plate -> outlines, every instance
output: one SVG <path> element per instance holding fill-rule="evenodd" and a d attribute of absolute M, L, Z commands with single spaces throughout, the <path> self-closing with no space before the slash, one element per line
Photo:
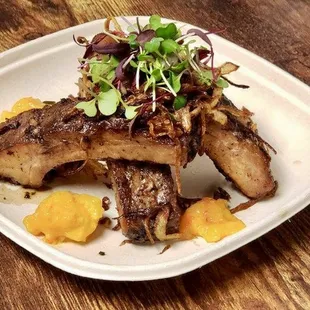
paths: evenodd
<path fill-rule="evenodd" d="M 207 243 L 201 239 L 175 243 L 165 254 L 159 255 L 165 244 L 150 246 L 127 245 L 119 246 L 124 239 L 121 233 L 106 229 L 97 231 L 86 245 L 68 242 L 57 246 L 51 246 L 26 232 L 22 222 L 23 218 L 34 211 L 42 193 L 38 193 L 36 198 L 28 201 L 21 199 L 24 191 L 17 186 L 1 183 L 0 188 L 0 231 L 13 241 L 50 264 L 68 272 L 85 277 L 109 280 L 147 280 L 172 277 L 188 272 L 204 265 L 230 252 L 259 237 L 280 224 L 307 206 L 310 201 L 310 167 L 309 163 L 310 145 L 310 88 L 279 68 L 248 51 L 216 35 L 211 35 L 216 53 L 216 62 L 232 61 L 241 67 L 229 77 L 236 82 L 250 85 L 250 89 L 246 90 L 230 87 L 224 93 L 239 107 L 245 106 L 255 113 L 254 119 L 257 123 L 261 136 L 273 145 L 278 153 L 272 160 L 272 168 L 275 178 L 279 183 L 279 188 L 275 197 L 259 203 L 247 210 L 238 213 L 237 216 L 245 222 L 247 226 L 244 230 L 217 243 Z M 73 34 L 91 37 L 102 29 L 104 20 L 98 20 L 58 32 L 25 44 L 0 54 L 0 85 L 1 109 L 9 109 L 15 101 L 22 97 L 32 96 L 47 100 L 57 100 L 68 95 L 77 93 L 77 88 L 74 84 L 79 76 L 77 69 L 77 58 L 83 54 L 83 49 L 75 44 L 72 39 Z M 210 160 L 204 156 L 196 159 L 186 170 L 182 171 L 182 178 L 184 194 L 190 196 L 210 194 L 214 187 L 223 186 L 232 196 L 232 205 L 247 200 L 231 187 L 217 171 Z M 99 197 L 108 196 L 112 201 L 112 208 L 107 212 L 109 217 L 115 216 L 113 192 L 100 183 L 76 183 L 68 181 L 54 185 L 52 191 L 64 188 L 77 192 L 93 194 Z M 3 195 L 15 196 L 15 202 L 10 204 L 3 200 Z M 148 17 L 140 17 L 141 24 L 147 23 Z M 193 26 L 185 24 L 183 29 L 184 33 Z M 135 17 L 128 17 L 128 21 L 135 22 Z M 105 251 L 105 256 L 98 255 L 98 251 Z M 122 26 L 127 27 L 123 20 L 118 19 Z"/>

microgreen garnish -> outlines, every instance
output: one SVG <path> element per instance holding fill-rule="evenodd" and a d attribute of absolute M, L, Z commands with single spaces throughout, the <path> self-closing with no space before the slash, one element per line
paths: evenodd
<path fill-rule="evenodd" d="M 99 95 L 96 95 L 95 98 L 89 101 L 85 101 L 79 102 L 76 106 L 77 109 L 83 110 L 86 115 L 90 117 L 93 117 L 97 115 L 98 107 L 101 114 L 108 116 L 114 114 L 120 101 L 118 91 L 114 89 L 109 89 L 108 91 L 104 92 L 100 92 Z"/>
<path fill-rule="evenodd" d="M 128 119 L 132 119 L 136 116 L 137 112 L 137 109 L 141 107 L 142 106 L 127 106 L 125 112 L 125 117 Z"/>
<path fill-rule="evenodd" d="M 97 83 L 100 81 L 100 77 L 101 77 L 105 76 L 107 80 L 112 81 L 114 81 L 113 80 L 115 76 L 115 70 L 119 63 L 119 61 L 113 56 L 110 57 L 110 58 L 106 55 L 104 55 L 108 57 L 103 57 L 101 62 L 92 61 L 92 58 L 91 61 L 90 63 L 89 61 L 90 67 L 89 73 L 91 74 L 93 83 Z"/>
<path fill-rule="evenodd" d="M 108 116 L 113 114 L 116 112 L 118 104 L 119 104 L 119 96 L 117 92 L 115 89 L 111 89 L 106 92 L 101 92 L 97 97 L 98 107 L 100 112 L 104 115 Z"/>
<path fill-rule="evenodd" d="M 118 110 L 119 106 L 123 106 L 124 116 L 128 119 L 134 119 L 142 105 L 150 102 L 154 112 L 160 99 L 162 101 L 162 94 L 158 96 L 158 92 L 170 93 L 174 98 L 171 103 L 174 110 L 179 110 L 187 104 L 187 95 L 183 94 L 182 83 L 189 80 L 207 88 L 214 87 L 226 88 L 230 85 L 225 78 L 221 78 L 221 70 L 214 68 L 214 52 L 212 44 L 208 36 L 212 32 L 204 32 L 198 29 L 190 29 L 186 34 L 182 34 L 180 27 L 173 23 L 164 23 L 159 15 L 151 16 L 147 25 L 140 25 L 138 17 L 135 25 L 131 24 L 126 18 L 122 19 L 130 26 L 127 33 L 123 32 L 119 25 L 114 21 L 116 31 L 112 31 L 107 27 L 91 41 L 82 37 L 74 38 L 77 44 L 84 46 L 87 51 L 82 59 L 79 59 L 80 63 L 79 69 L 83 76 L 83 81 L 80 87 L 90 100 L 80 102 L 75 106 L 88 116 L 93 117 L 101 114 L 107 116 L 112 115 Z M 127 93 L 145 92 L 152 100 L 138 105 L 126 104 Z M 204 40 L 208 45 L 194 48 L 190 47 L 197 36 Z M 108 37 L 108 43 L 103 42 Z"/>
<path fill-rule="evenodd" d="M 161 27 L 157 28 L 156 32 L 156 36 L 165 39 L 174 39 L 178 32 L 176 25 L 172 23 L 171 23 L 164 27 Z"/>
<path fill-rule="evenodd" d="M 93 117 L 96 116 L 97 112 L 96 101 L 96 99 L 93 99 L 87 102 L 85 101 L 79 102 L 76 106 L 76 108 L 83 110 L 85 114 L 89 117 Z"/>
<path fill-rule="evenodd" d="M 176 73 L 179 73 L 183 71 L 188 68 L 189 64 L 187 60 L 180 62 L 175 65 L 173 65 L 171 66 L 171 70 Z"/>
<path fill-rule="evenodd" d="M 173 105 L 175 110 L 178 110 L 182 108 L 186 105 L 187 101 L 186 97 L 181 95 L 178 95 L 174 100 Z"/>
<path fill-rule="evenodd" d="M 222 88 L 226 88 L 230 86 L 229 85 L 228 82 L 223 79 L 219 79 L 216 83 L 217 86 Z"/>
<path fill-rule="evenodd" d="M 211 71 L 207 70 L 200 70 L 197 74 L 198 80 L 201 85 L 209 85 L 207 86 L 211 85 L 212 81 L 212 76 L 213 76 Z"/>
<path fill-rule="evenodd" d="M 137 48 L 139 46 L 136 40 L 137 39 L 137 35 L 135 34 L 130 34 L 128 37 L 130 47 L 133 49 Z"/>
<path fill-rule="evenodd" d="M 145 50 L 150 53 L 157 52 L 159 49 L 161 43 L 159 43 L 165 39 L 162 38 L 155 37 L 150 41 L 145 43 Z"/>
<path fill-rule="evenodd" d="M 180 45 L 173 40 L 171 39 L 165 39 L 161 44 L 162 49 L 164 54 L 176 53 L 179 49 Z"/>
<path fill-rule="evenodd" d="M 176 75 L 171 71 L 169 71 L 169 82 L 171 86 L 175 92 L 176 93 L 178 93 L 180 91 L 181 87 L 181 82 L 180 82 L 182 74 Z"/>
<path fill-rule="evenodd" d="M 154 30 L 157 30 L 158 28 L 163 26 L 161 22 L 161 17 L 157 15 L 152 15 L 149 20 L 150 27 Z"/>

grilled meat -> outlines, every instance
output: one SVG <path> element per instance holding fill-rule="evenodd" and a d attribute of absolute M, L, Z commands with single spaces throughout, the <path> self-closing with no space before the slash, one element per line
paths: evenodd
<path fill-rule="evenodd" d="M 4 123 L 0 124 L 0 177 L 5 178 L 17 183 L 34 188 L 40 187 L 46 174 L 52 169 L 65 163 L 81 161 L 88 159 L 122 159 L 144 161 L 173 165 L 183 165 L 193 158 L 196 152 L 193 148 L 198 144 L 192 142 L 195 133 L 182 135 L 176 139 L 172 139 L 166 136 L 158 137 L 151 137 L 147 127 L 135 129 L 132 138 L 129 133 L 129 121 L 121 117 L 108 117 L 89 118 L 75 108 L 76 102 L 70 99 L 63 99 L 62 101 L 51 106 L 47 106 L 40 110 L 32 110 L 22 113 Z"/>
<path fill-rule="evenodd" d="M 161 241 L 165 240 L 178 238 L 179 226 L 181 211 L 178 205 L 177 196 L 169 165 L 164 165 L 147 163 L 113 160 L 108 162 L 108 166 L 112 183 L 116 198 L 117 209 L 119 214 L 119 221 L 123 234 L 128 238 L 136 243 Z"/>
<path fill-rule="evenodd" d="M 201 145 L 201 125 L 197 116 L 186 131 L 172 138 L 166 135 L 155 136 L 150 133 L 154 123 L 159 122 L 156 118 L 144 120 L 144 127 L 136 123 L 132 137 L 130 133 L 130 122 L 119 116 L 89 118 L 75 108 L 76 102 L 70 99 L 65 99 L 51 106 L 47 106 L 41 110 L 31 110 L 23 113 L 0 125 L 0 177 L 5 178 L 17 183 L 34 188 L 40 187 L 47 173 L 53 169 L 67 163 L 83 161 L 90 159 L 121 159 L 143 161 L 170 165 L 183 166 L 194 158 Z M 253 199 L 260 199 L 264 197 L 273 195 L 276 190 L 277 184 L 273 179 L 270 170 L 270 157 L 267 151 L 269 145 L 258 136 L 249 111 L 245 109 L 239 110 L 223 95 L 218 104 L 206 113 L 206 123 L 204 124 L 202 150 L 213 160 L 219 171 L 223 173 L 228 180 L 232 181 L 241 192 Z"/>
<path fill-rule="evenodd" d="M 248 110 L 238 110 L 228 99 L 223 96 L 216 109 L 222 112 L 227 118 L 227 122 L 223 125 L 216 121 L 211 117 L 207 117 L 206 131 L 203 144 L 206 154 L 212 159 L 218 170 L 242 192 L 246 196 L 253 199 L 261 199 L 267 196 L 273 196 L 277 188 L 277 182 L 274 181 L 270 169 L 270 157 L 267 151 L 267 147 L 273 149 L 263 140 L 258 136 L 254 125 L 250 118 L 251 114 Z"/>

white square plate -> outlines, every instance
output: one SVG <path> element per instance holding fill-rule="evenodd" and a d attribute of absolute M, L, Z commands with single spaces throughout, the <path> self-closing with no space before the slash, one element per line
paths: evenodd
<path fill-rule="evenodd" d="M 247 210 L 236 215 L 248 225 L 244 230 L 217 243 L 209 244 L 201 239 L 190 241 L 177 242 L 165 254 L 157 255 L 163 249 L 164 243 L 151 246 L 126 245 L 121 247 L 118 245 L 125 239 L 120 232 L 99 229 L 86 245 L 68 242 L 57 246 L 51 246 L 26 232 L 22 223 L 23 217 L 35 211 L 36 203 L 9 203 L 3 201 L 3 195 L 8 192 L 7 187 L 16 193 L 14 202 L 22 192 L 18 187 L 0 183 L 0 231 L 21 246 L 47 262 L 68 272 L 86 277 L 111 280 L 147 280 L 171 277 L 193 270 L 226 254 L 259 237 L 283 222 L 308 205 L 310 201 L 310 108 L 309 104 L 310 88 L 279 68 L 244 49 L 218 36 L 211 35 L 216 54 L 216 63 L 231 61 L 241 66 L 239 70 L 230 76 L 237 83 L 250 84 L 250 89 L 246 90 L 230 87 L 224 92 L 238 107 L 245 106 L 255 113 L 254 119 L 258 125 L 260 135 L 270 143 L 279 153 L 272 158 L 272 168 L 275 178 L 279 183 L 279 188 L 274 198 L 259 203 Z M 55 100 L 77 92 L 76 82 L 79 75 L 77 71 L 77 58 L 83 54 L 83 49 L 75 44 L 72 39 L 72 34 L 91 37 L 102 29 L 104 20 L 98 20 L 49 35 L 0 54 L 0 88 L 1 110 L 9 109 L 15 101 L 22 97 L 31 96 L 46 100 Z M 212 189 L 219 185 L 226 188 L 232 196 L 232 206 L 246 200 L 231 187 L 217 171 L 207 157 L 198 157 L 182 174 L 184 194 L 190 196 L 210 194 Z M 106 215 L 115 216 L 113 192 L 98 183 L 76 184 L 58 184 L 53 190 L 65 189 L 93 194 L 99 197 L 110 196 L 113 205 Z M 148 17 L 140 17 L 141 24 L 146 24 Z M 193 27 L 185 24 L 183 32 Z M 131 22 L 135 23 L 135 17 L 127 17 Z M 98 251 L 105 251 L 105 256 L 98 255 Z M 126 29 L 127 25 L 119 18 L 122 26 Z"/>

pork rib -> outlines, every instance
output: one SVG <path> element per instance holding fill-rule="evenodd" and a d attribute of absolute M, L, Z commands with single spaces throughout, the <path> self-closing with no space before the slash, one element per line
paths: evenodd
<path fill-rule="evenodd" d="M 195 125 L 190 133 L 184 134 L 176 139 L 172 139 L 167 136 L 151 137 L 147 127 L 136 128 L 132 138 L 129 134 L 129 121 L 123 118 L 114 116 L 89 118 L 75 108 L 76 102 L 69 99 L 65 99 L 60 102 L 51 106 L 47 106 L 41 110 L 31 110 L 23 113 L 0 125 L 0 177 L 5 178 L 23 185 L 35 188 L 42 186 L 45 175 L 54 168 L 70 162 L 83 161 L 89 159 L 121 159 L 183 166 L 194 158 L 200 145 L 200 127 Z M 224 125 L 207 116 L 207 121 L 203 138 L 203 148 L 207 155 L 213 160 L 219 171 L 223 173 L 227 179 L 233 182 L 239 190 L 252 199 L 260 199 L 267 196 L 271 196 L 275 193 L 277 186 L 270 171 L 270 157 L 267 152 L 265 143 L 257 134 L 250 118 L 250 112 L 246 110 L 240 111 L 229 101 L 223 96 L 216 108 L 217 113 L 223 113 L 228 122 Z"/>
<path fill-rule="evenodd" d="M 226 115 L 227 121 L 225 125 L 219 123 L 212 118 L 207 118 L 206 132 L 203 138 L 203 143 L 206 154 L 210 157 L 219 171 L 240 190 L 243 194 L 252 199 L 261 199 L 268 196 L 273 196 L 277 188 L 277 183 L 273 178 L 270 168 L 270 157 L 267 151 L 267 147 L 273 149 L 263 140 L 258 136 L 253 123 L 250 117 L 251 113 L 247 110 L 238 110 L 227 98 L 223 96 L 217 109 Z"/>
<path fill-rule="evenodd" d="M 116 160 L 114 161 L 107 161 L 113 188 L 115 193 L 117 208 L 119 215 L 119 222 L 123 233 L 126 237 L 135 242 L 140 243 L 147 241 L 153 243 L 159 240 L 161 241 L 171 239 L 178 238 L 180 215 L 181 217 L 181 210 L 178 205 L 177 196 L 169 165 L 154 164 L 141 162 L 133 162 Z"/>
<path fill-rule="evenodd" d="M 41 109 L 27 111 L 15 117 L 0 125 L 0 177 L 7 179 L 19 184 L 35 188 L 40 187 L 46 174 L 52 169 L 65 163 L 91 159 L 122 159 L 144 161 L 173 165 L 178 164 L 183 165 L 187 163 L 189 156 L 193 158 L 195 153 L 191 146 L 191 135 L 184 135 L 176 141 L 166 137 L 154 138 L 150 136 L 147 128 L 136 129 L 132 138 L 129 134 L 129 121 L 121 117 L 89 118 L 75 108 L 76 102 L 65 98 L 61 102 Z"/>

